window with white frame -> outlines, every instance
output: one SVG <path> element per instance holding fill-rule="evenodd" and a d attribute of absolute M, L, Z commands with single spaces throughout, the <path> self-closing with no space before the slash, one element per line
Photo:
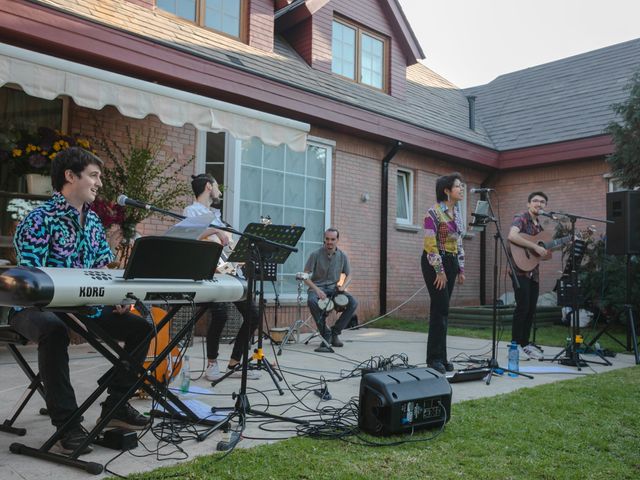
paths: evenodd
<path fill-rule="evenodd" d="M 257 138 L 241 141 L 240 154 L 238 227 L 241 231 L 250 223 L 260 221 L 261 217 L 270 217 L 273 224 L 296 225 L 306 227 L 298 246 L 298 252 L 292 253 L 284 265 L 278 266 L 278 278 L 276 286 L 280 294 L 297 294 L 296 273 L 303 271 L 305 262 L 310 253 L 322 245 L 323 232 L 329 225 L 328 213 L 330 209 L 330 180 L 332 147 L 318 142 L 310 142 L 305 152 L 296 152 L 285 146 L 273 147 L 265 145 Z"/>
<path fill-rule="evenodd" d="M 624 190 L 628 190 L 628 188 L 626 188 L 621 185 L 621 181 L 619 178 L 611 176 L 607 176 L 609 177 L 606 177 L 608 181 L 608 192 L 614 192 Z M 639 190 L 640 186 L 637 186 L 632 189 L 635 190 Z"/>
<path fill-rule="evenodd" d="M 399 169 L 397 171 L 397 188 L 396 192 L 397 196 L 396 209 L 396 219 L 397 223 L 406 224 L 413 224 L 413 172 L 409 170 Z"/>
<path fill-rule="evenodd" d="M 334 19 L 332 27 L 332 72 L 352 80 L 381 90 L 385 89 L 386 50 L 387 50 L 385 38 L 357 25 L 342 19 Z"/>
<path fill-rule="evenodd" d="M 210 28 L 234 37 L 240 37 L 242 28 L 242 20 L 244 13 L 246 0 L 156 0 L 156 4 L 159 9 L 166 11 L 180 17 L 191 21 L 203 27 Z"/>

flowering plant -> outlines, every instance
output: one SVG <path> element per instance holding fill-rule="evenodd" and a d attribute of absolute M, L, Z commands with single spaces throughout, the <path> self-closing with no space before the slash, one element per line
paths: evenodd
<path fill-rule="evenodd" d="M 77 146 L 91 150 L 89 141 L 76 135 L 67 135 L 47 127 L 39 127 L 36 131 L 20 129 L 13 129 L 5 135 L 10 141 L 4 144 L 9 146 L 9 150 L 4 152 L 0 156 L 9 159 L 13 173 L 19 175 L 33 173 L 45 175 L 50 175 L 52 161 L 59 152 L 73 146 Z"/>
<path fill-rule="evenodd" d="M 30 200 L 18 198 L 13 198 L 15 199 L 10 200 L 7 206 L 6 210 L 10 215 L 12 220 L 19 222 L 23 220 L 31 211 L 43 203 L 39 200 Z"/>
<path fill-rule="evenodd" d="M 113 225 L 121 226 L 124 222 L 125 218 L 125 212 L 123 207 L 112 201 L 107 200 L 99 196 L 91 205 L 91 209 L 94 210 L 99 217 L 105 229 L 109 229 Z"/>

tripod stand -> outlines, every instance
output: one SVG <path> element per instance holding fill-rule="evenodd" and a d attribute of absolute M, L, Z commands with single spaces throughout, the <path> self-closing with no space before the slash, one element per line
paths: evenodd
<path fill-rule="evenodd" d="M 514 375 L 522 376 L 533 379 L 533 376 L 516 371 L 501 367 L 497 360 L 497 304 L 498 300 L 497 296 L 498 282 L 498 246 L 501 246 L 502 251 L 505 255 L 509 269 L 514 272 L 514 268 L 499 228 L 498 220 L 495 218 L 488 191 L 482 193 L 483 200 L 486 199 L 488 210 L 486 214 L 477 212 L 473 214 L 474 220 L 470 226 L 482 229 L 486 228 L 487 224 L 494 223 L 496 230 L 494 237 L 493 287 L 492 312 L 492 350 L 491 357 L 488 362 L 488 366 L 490 370 L 486 378 L 486 385 L 490 384 L 494 371 L 498 369 L 505 371 Z M 514 283 L 519 289 L 519 283 L 517 278 L 514 274 Z"/>
<path fill-rule="evenodd" d="M 281 342 L 277 353 L 278 357 L 282 354 L 283 346 L 288 344 L 292 335 L 296 334 L 296 342 L 299 343 L 300 339 L 300 329 L 312 318 L 310 314 L 306 319 L 302 319 L 303 292 L 304 288 L 304 281 L 309 275 L 305 272 L 299 272 L 296 274 L 297 288 L 297 318 L 292 326 L 291 325 Z M 307 340 L 305 344 L 317 334 L 312 333 Z"/>
<path fill-rule="evenodd" d="M 571 249 L 571 269 L 568 283 L 559 285 L 558 292 L 558 304 L 572 307 L 570 324 L 571 334 L 571 339 L 568 345 L 552 359 L 549 361 L 557 361 L 563 365 L 574 366 L 580 371 L 582 367 L 586 366 L 590 363 L 602 365 L 612 365 L 600 352 L 595 353 L 604 361 L 584 360 L 578 351 L 579 321 L 580 296 L 579 265 L 575 241 L 576 236 L 575 223 L 578 218 L 599 222 L 607 223 L 609 221 L 566 213 L 558 212 L 550 212 L 551 215 L 562 216 L 569 218 L 571 225 L 571 238 L 573 242 Z M 566 297 L 566 303 L 562 301 L 562 297 Z M 565 357 L 560 359 L 564 353 Z"/>

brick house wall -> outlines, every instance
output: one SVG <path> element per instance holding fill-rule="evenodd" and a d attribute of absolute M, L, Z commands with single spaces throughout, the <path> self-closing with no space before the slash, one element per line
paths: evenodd
<path fill-rule="evenodd" d="M 349 255 L 354 279 L 349 289 L 358 299 L 359 305 L 357 313 L 361 322 L 378 316 L 380 303 L 379 280 L 381 182 L 382 160 L 391 146 L 313 126 L 310 135 L 335 141 L 332 166 L 332 186 L 331 217 L 332 225 L 340 230 L 340 247 Z M 387 311 L 405 302 L 418 290 L 422 291 L 392 315 L 401 317 L 426 319 L 429 301 L 420 267 L 420 258 L 423 244 L 422 219 L 427 210 L 435 201 L 435 182 L 438 176 L 458 171 L 471 186 L 479 185 L 486 175 L 483 171 L 401 149 L 391 163 L 389 176 L 388 269 Z M 414 171 L 414 224 L 420 227 L 416 232 L 396 229 L 396 174 L 398 166 Z M 467 282 L 453 292 L 452 304 L 477 304 L 479 297 L 479 236 L 465 240 L 467 263 Z M 300 316 L 296 305 L 287 305 L 280 308 L 278 315 L 278 326 L 288 325 Z M 273 307 L 267 306 L 267 321 L 273 326 Z M 302 310 L 303 319 L 308 316 L 306 302 Z M 364 203 L 361 198 L 363 193 L 369 193 L 369 199 Z"/>
<path fill-rule="evenodd" d="M 95 138 L 105 134 L 111 139 L 124 145 L 128 143 L 126 129 L 129 128 L 132 135 L 140 134 L 144 137 L 150 130 L 155 138 L 165 138 L 164 144 L 159 155 L 160 160 L 171 158 L 177 158 L 182 164 L 195 155 L 196 131 L 193 126 L 173 127 L 164 124 L 155 116 L 151 115 L 141 120 L 124 117 L 114 107 L 108 106 L 99 111 L 84 108 L 77 106 L 71 101 L 69 119 L 69 131 L 79 133 L 90 138 Z M 138 230 L 141 234 L 148 235 L 162 234 L 170 226 L 174 224 L 175 220 L 164 218 L 155 215 L 148 218 L 139 225 Z M 195 161 L 185 174 L 181 175 L 174 172 L 167 172 L 168 175 L 177 176 L 186 183 L 190 182 L 190 175 L 195 172 Z M 181 200 L 172 210 L 181 213 L 185 205 L 192 203 L 192 197 L 188 196 Z M 105 162 L 108 157 L 98 150 L 98 154 Z"/>
<path fill-rule="evenodd" d="M 604 158 L 596 158 L 543 167 L 537 167 L 501 172 L 497 178 L 495 185 L 497 201 L 500 207 L 500 218 L 503 236 L 507 236 L 513 216 L 526 209 L 527 196 L 533 191 L 542 190 L 549 196 L 548 211 L 562 211 L 600 219 L 606 219 L 606 197 L 608 182 L 604 176 L 609 170 Z M 556 250 L 552 259 L 541 264 L 541 293 L 552 291 L 564 265 L 560 250 Z M 583 230 L 592 224 L 597 228 L 596 239 L 605 234 L 604 224 L 579 219 L 576 223 L 576 230 Z M 487 264 L 490 268 L 493 263 L 493 249 L 488 236 L 487 255 Z M 507 280 L 499 284 L 500 291 L 512 291 L 511 281 Z M 555 222 L 545 217 L 542 222 L 545 229 L 555 229 Z M 487 277 L 487 291 L 490 295 L 492 282 L 490 269 L 488 268 Z M 503 268 L 500 273 L 502 278 L 507 269 Z M 488 296 L 487 303 L 492 300 Z"/>

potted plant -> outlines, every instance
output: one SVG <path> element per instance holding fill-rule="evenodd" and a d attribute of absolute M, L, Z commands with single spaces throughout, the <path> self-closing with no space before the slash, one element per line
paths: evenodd
<path fill-rule="evenodd" d="M 154 213 L 148 210 L 122 207 L 116 203 L 118 196 L 122 194 L 162 209 L 172 209 L 180 199 L 190 194 L 189 184 L 182 177 L 186 176 L 185 172 L 193 160 L 193 156 L 182 164 L 175 158 L 162 158 L 161 152 L 166 138 L 161 135 L 154 135 L 152 131 L 133 133 L 127 128 L 125 137 L 127 141 L 122 143 L 105 136 L 96 140 L 98 147 L 104 152 L 107 163 L 103 173 L 100 197 L 95 201 L 92 207 L 100 217 L 106 229 L 111 229 L 111 236 L 121 264 L 126 265 L 133 242 L 137 235 L 136 226 Z"/>
<path fill-rule="evenodd" d="M 52 189 L 50 176 L 52 161 L 59 152 L 72 146 L 79 146 L 86 149 L 91 150 L 89 141 L 76 135 L 68 135 L 47 127 L 40 127 L 34 130 L 15 128 L 11 128 L 4 133 L 5 143 L 5 148 L 9 147 L 7 151 L 2 152 L 0 156 L 7 158 L 9 162 L 11 171 L 14 175 L 23 176 L 26 180 L 28 192 L 36 194 L 51 194 Z"/>

